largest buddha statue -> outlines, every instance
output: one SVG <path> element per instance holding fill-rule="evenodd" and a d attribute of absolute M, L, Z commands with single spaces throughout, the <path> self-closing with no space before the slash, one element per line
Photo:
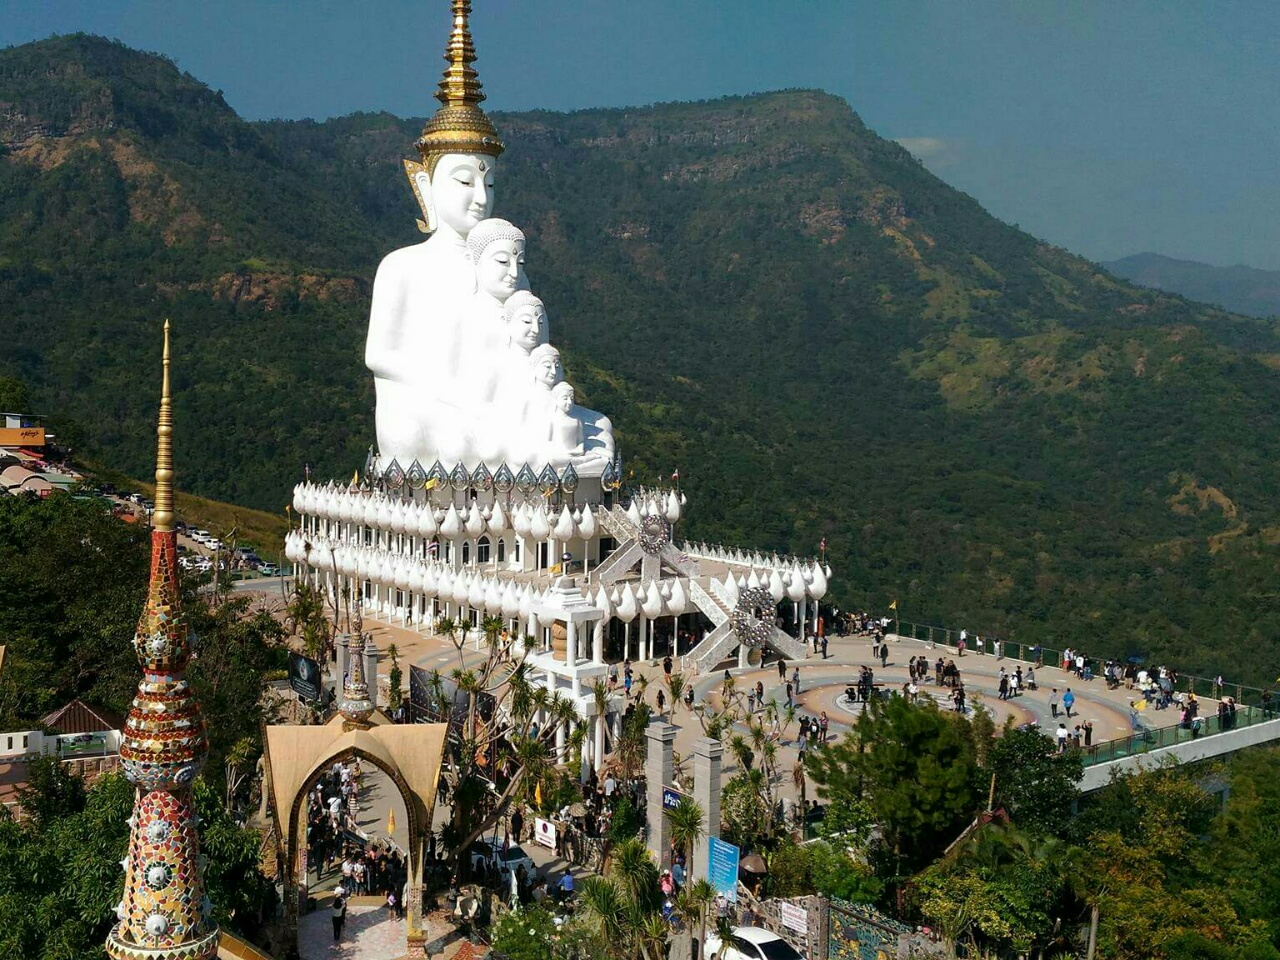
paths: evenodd
<path fill-rule="evenodd" d="M 442 105 L 428 122 L 416 144 L 422 162 L 405 161 L 406 170 L 424 215 L 425 241 L 393 251 L 379 264 L 374 283 L 365 361 L 375 378 L 377 435 L 380 463 L 408 468 L 412 463 L 496 467 L 503 461 L 534 466 L 575 464 L 582 476 L 598 474 L 613 455 L 612 426 L 603 415 L 574 406 L 583 423 L 583 443 L 563 450 L 549 439 L 545 416 L 538 422 L 512 412 L 550 403 L 538 396 L 540 381 L 526 357 L 534 344 L 547 342 L 545 311 L 524 352 L 512 349 L 504 306 L 516 290 L 526 291 L 523 234 L 511 224 L 493 218 L 497 161 L 505 146 L 479 104 L 485 99 L 474 64 L 476 57 L 469 30 L 470 0 L 452 0 L 453 27 L 445 55 L 447 66 L 436 96 Z M 576 436 L 566 427 L 557 436 Z"/>

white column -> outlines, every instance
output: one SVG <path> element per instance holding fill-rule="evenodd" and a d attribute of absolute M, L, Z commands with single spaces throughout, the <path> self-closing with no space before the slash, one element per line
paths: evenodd
<path fill-rule="evenodd" d="M 555 747 L 557 763 L 560 764 L 565 762 L 566 743 L 566 728 L 564 723 L 558 723 L 556 728 L 555 739 Z"/>
<path fill-rule="evenodd" d="M 588 779 L 591 768 L 591 756 L 590 758 L 592 739 L 588 736 L 584 736 L 582 742 L 580 750 L 580 782 L 585 783 Z"/>
<path fill-rule="evenodd" d="M 594 765 L 597 772 L 603 768 L 604 755 L 605 733 L 605 716 L 599 713 L 594 719 Z"/>
<path fill-rule="evenodd" d="M 595 622 L 593 633 L 593 646 L 592 659 L 594 663 L 599 664 L 604 663 L 604 628 L 605 620 L 602 618 Z"/>
<path fill-rule="evenodd" d="M 576 665 L 578 659 L 577 638 L 577 623 L 571 618 L 566 621 L 567 642 L 566 643 L 566 664 L 571 666 Z"/>

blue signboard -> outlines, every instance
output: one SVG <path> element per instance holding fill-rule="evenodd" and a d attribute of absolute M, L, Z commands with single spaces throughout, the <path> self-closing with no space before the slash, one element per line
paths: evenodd
<path fill-rule="evenodd" d="M 717 894 L 723 896 L 730 902 L 737 903 L 737 882 L 739 870 L 740 852 L 738 847 L 723 841 L 717 837 L 710 838 L 709 852 L 708 877 Z"/>
<path fill-rule="evenodd" d="M 664 810 L 670 810 L 679 806 L 680 802 L 686 795 L 671 787 L 664 786 L 663 791 L 662 804 Z"/>

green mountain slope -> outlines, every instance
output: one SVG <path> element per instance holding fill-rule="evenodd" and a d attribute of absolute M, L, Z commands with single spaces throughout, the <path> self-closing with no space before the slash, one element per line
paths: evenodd
<path fill-rule="evenodd" d="M 1120 282 L 1094 265 L 999 222 L 865 126 L 844 102 L 816 91 L 789 92 L 641 109 L 494 116 L 509 148 L 501 160 L 497 210 L 530 234 L 530 274 L 585 403 L 610 413 L 639 480 L 680 472 L 693 504 L 687 535 L 811 554 L 826 535 L 843 603 L 881 605 L 898 596 L 903 617 L 1175 659 L 1185 667 L 1272 679 L 1280 668 L 1273 584 L 1280 566 L 1278 338 L 1270 325 Z M 0 52 L 0 371 L 27 379 L 44 409 L 63 411 L 84 426 L 86 444 L 135 476 L 148 469 L 159 317 L 176 319 L 178 452 L 184 486 L 202 494 L 278 510 L 306 462 L 321 476 L 346 476 L 373 440 L 371 382 L 361 362 L 370 283 L 380 255 L 417 238 L 415 205 L 399 167 L 422 121 L 364 114 L 326 122 L 244 123 L 215 95 L 162 59 L 92 38 L 68 37 Z"/>
<path fill-rule="evenodd" d="M 1114 275 L 1135 283 L 1213 304 L 1247 315 L 1259 317 L 1280 317 L 1280 271 L 1264 270 L 1242 265 L 1220 267 L 1200 262 L 1173 258 L 1153 253 L 1141 253 L 1101 264 Z"/>

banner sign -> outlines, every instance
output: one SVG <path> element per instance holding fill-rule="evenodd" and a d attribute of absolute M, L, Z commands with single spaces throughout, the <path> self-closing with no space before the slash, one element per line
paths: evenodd
<path fill-rule="evenodd" d="M 46 433 L 44 427 L 30 427 L 12 428 L 0 427 L 0 446 L 31 447 L 40 447 L 46 445 Z"/>
<path fill-rule="evenodd" d="M 740 848 L 717 837 L 711 837 L 708 858 L 708 877 L 717 894 L 733 903 L 737 903 L 737 883 L 739 870 Z"/>
<path fill-rule="evenodd" d="M 669 810 L 677 808 L 686 795 L 672 787 L 663 786 L 662 805 L 664 810 Z"/>
<path fill-rule="evenodd" d="M 290 687 L 302 699 L 317 702 L 321 701 L 321 674 L 318 662 L 299 653 L 289 652 L 288 679 Z"/>
<path fill-rule="evenodd" d="M 780 918 L 782 925 L 794 931 L 804 934 L 808 933 L 807 910 L 795 904 L 784 902 L 780 903 Z"/>
<path fill-rule="evenodd" d="M 549 848 L 553 850 L 556 848 L 556 826 L 552 821 L 541 818 L 535 818 L 535 840 L 538 844 Z"/>

